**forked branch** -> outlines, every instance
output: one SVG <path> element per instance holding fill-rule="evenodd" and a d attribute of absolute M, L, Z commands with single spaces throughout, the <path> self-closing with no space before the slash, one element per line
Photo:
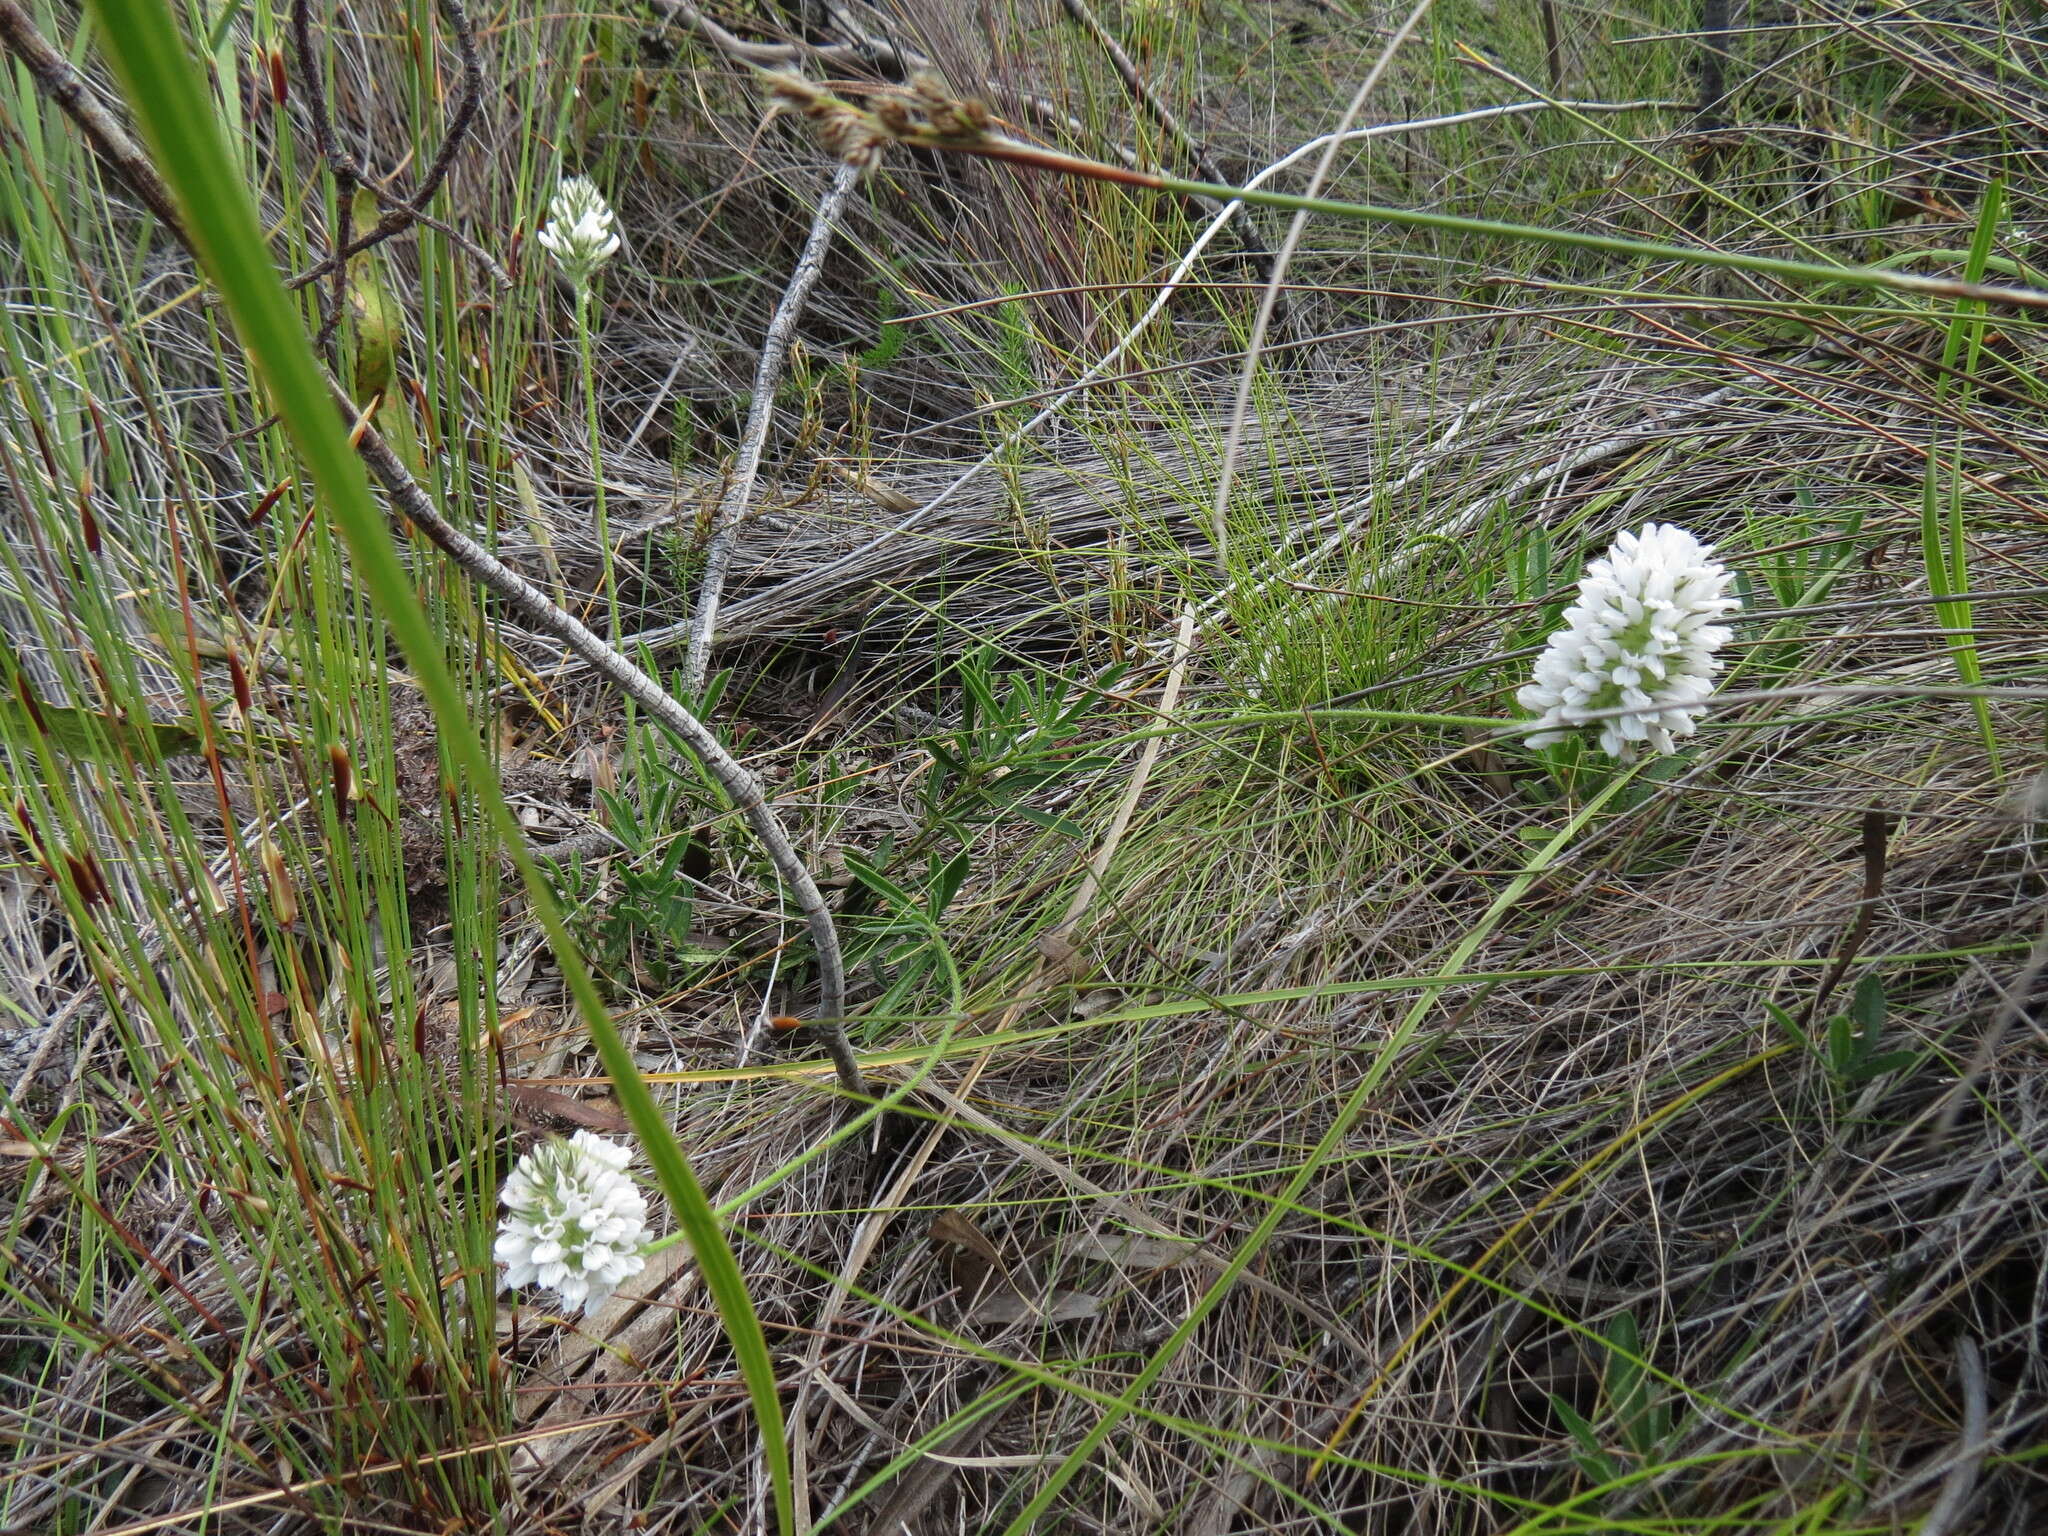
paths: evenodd
<path fill-rule="evenodd" d="M 434 158 L 418 183 L 407 193 L 380 186 L 342 141 L 326 90 L 324 74 L 315 45 L 310 0 L 292 0 L 291 23 L 301 91 L 307 100 L 316 147 L 336 181 L 338 225 L 330 255 L 289 281 L 295 289 L 330 275 L 335 283 L 322 335 L 332 328 L 339 310 L 346 261 L 421 222 L 445 235 L 480 263 L 501 286 L 510 286 L 510 277 L 498 262 L 450 226 L 426 213 L 426 206 L 438 191 L 470 132 L 487 84 L 472 25 L 460 0 L 439 0 L 456 46 L 460 69 L 456 102 Z M 371 229 L 356 235 L 351 228 L 353 194 L 359 187 L 368 189 L 384 211 Z"/>

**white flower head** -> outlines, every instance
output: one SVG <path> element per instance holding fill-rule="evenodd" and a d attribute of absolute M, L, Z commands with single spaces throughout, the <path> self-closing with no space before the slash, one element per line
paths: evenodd
<path fill-rule="evenodd" d="M 588 1131 L 579 1131 L 569 1140 L 554 1139 L 521 1156 L 503 1187 L 504 1210 L 493 1253 L 502 1270 L 501 1289 L 510 1290 L 537 1283 L 556 1292 L 564 1310 L 595 1311 L 624 1280 L 645 1268 L 647 1202 L 626 1171 L 631 1150 Z"/>
<path fill-rule="evenodd" d="M 1517 702 L 1539 716 L 1539 730 L 1526 739 L 1536 747 L 1560 740 L 1582 726 L 1598 725 L 1600 748 L 1627 762 L 1641 743 L 1663 755 L 1675 751 L 1674 737 L 1693 734 L 1720 667 L 1714 653 L 1730 638 L 1730 630 L 1716 622 L 1740 604 L 1725 593 L 1732 576 L 1691 533 L 1674 525 L 1650 523 L 1638 533 L 1622 531 L 1604 557 L 1593 560 L 1565 617 L 1568 626 L 1552 634 L 1535 668 L 1533 681 L 1518 691 Z M 1626 712 L 1593 720 L 1596 712 L 1619 709 Z"/>
<path fill-rule="evenodd" d="M 580 292 L 587 288 L 598 268 L 620 249 L 620 238 L 613 230 L 614 212 L 593 183 L 585 177 L 570 177 L 561 182 L 551 202 L 548 222 L 538 235 L 539 242 L 550 252 L 567 281 Z"/>

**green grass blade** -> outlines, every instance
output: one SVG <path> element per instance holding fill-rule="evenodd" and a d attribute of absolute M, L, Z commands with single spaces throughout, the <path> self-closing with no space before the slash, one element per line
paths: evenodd
<path fill-rule="evenodd" d="M 1698 246 L 1683 246 L 1595 232 L 1475 218 L 1421 209 L 1362 203 L 1195 181 L 1118 167 L 996 137 L 976 141 L 913 135 L 904 142 L 1029 165 L 1058 172 L 1224 202 L 1236 201 L 1280 210 L 1599 253 L 1633 259 L 1730 270 L 1806 283 L 1839 285 L 1873 291 L 2007 304 L 2026 309 L 2048 309 L 2048 290 L 1982 284 L 1982 273 L 1961 281 L 1870 266 L 1842 266 Z"/>
<path fill-rule="evenodd" d="M 1930 589 L 1936 596 L 1968 591 L 1968 565 L 1963 503 L 1963 461 L 1965 429 L 1973 393 L 1969 380 L 1976 366 L 1984 330 L 1985 307 L 1980 301 L 1958 300 L 1944 336 L 1940 372 L 1935 383 L 1935 433 L 1940 433 L 1947 414 L 1939 409 L 1953 399 L 1954 447 L 1946 457 L 1947 495 L 1941 494 L 1944 457 L 1931 442 L 1925 459 L 1921 519 L 1922 554 Z M 1968 600 L 1936 604 L 1939 623 L 1955 632 L 1946 641 L 1961 683 L 1979 687 L 1983 680 L 1974 635 L 1973 605 Z M 2003 184 L 1994 180 L 1986 191 L 1964 266 L 1965 278 L 1975 284 L 1985 273 L 2005 203 Z M 1979 731 L 1995 774 L 1999 772 L 2000 756 L 1987 701 L 1973 701 Z M 1968 361 L 1960 378 L 1952 371 L 1966 351 Z"/>

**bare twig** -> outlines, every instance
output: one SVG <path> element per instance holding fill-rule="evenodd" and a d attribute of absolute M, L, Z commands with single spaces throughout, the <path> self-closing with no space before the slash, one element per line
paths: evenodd
<path fill-rule="evenodd" d="M 1700 95 L 1693 130 L 1699 137 L 1693 172 L 1700 184 L 1684 200 L 1678 220 L 1696 235 L 1704 233 L 1725 146 L 1727 87 L 1725 77 L 1730 20 L 1728 0 L 1701 0 L 1701 52 L 1699 62 Z"/>
<path fill-rule="evenodd" d="M 692 28 L 729 57 L 743 63 L 772 68 L 783 67 L 803 59 L 835 65 L 857 65 L 876 61 L 870 51 L 848 45 L 829 46 L 804 43 L 757 43 L 744 40 L 686 0 L 649 0 L 652 10 Z"/>
<path fill-rule="evenodd" d="M 730 566 L 737 527 L 747 512 L 774 413 L 775 398 L 796 324 L 822 270 L 836 224 L 858 182 L 861 169 L 852 163 L 841 163 L 814 216 L 810 232 L 768 328 L 757 365 L 748 420 L 728 492 L 723 498 L 711 533 L 692 619 L 684 673 L 686 687 L 694 693 L 703 687 L 725 580 Z"/>
<path fill-rule="evenodd" d="M 1891 817 L 1882 811 L 1865 810 L 1861 824 L 1861 849 L 1864 868 L 1864 883 L 1850 931 L 1843 943 L 1837 958 L 1804 1009 L 1801 1019 L 1802 1026 L 1810 1025 L 1840 982 L 1859 952 L 1869 932 L 1877 905 L 1883 895 Z"/>
<path fill-rule="evenodd" d="M 1539 9 L 1544 35 L 1547 76 L 1552 94 L 1562 94 L 1564 87 L 1564 72 L 1563 53 L 1556 11 L 1556 0 L 1539 0 Z"/>
<path fill-rule="evenodd" d="M 342 142 L 328 100 L 324 71 L 315 50 L 309 0 L 292 0 L 291 23 L 301 93 L 307 105 L 317 152 L 327 165 L 336 187 L 336 226 L 333 245 L 337 251 L 350 242 L 355 190 L 364 182 L 363 169 L 351 150 Z M 302 283 L 324 274 L 332 276 L 322 307 L 322 320 L 314 345 L 322 348 L 339 323 L 345 301 L 346 263 L 335 258 L 323 262 Z"/>
<path fill-rule="evenodd" d="M 299 78 L 299 87 L 311 118 L 316 148 L 345 195 L 365 176 L 359 161 L 341 141 L 328 100 L 325 79 L 314 45 L 310 0 L 292 0 L 291 21 Z"/>
<path fill-rule="evenodd" d="M 1210 158 L 1200 143 L 1144 82 L 1134 63 L 1115 37 L 1097 17 L 1085 0 L 1062 0 L 1063 8 L 1073 20 L 1089 33 L 1110 59 L 1132 97 L 1172 140 L 1206 180 L 1220 183 L 1228 180 Z"/>
<path fill-rule="evenodd" d="M 715 735 L 655 680 L 445 518 L 389 446 L 371 430 L 364 429 L 357 449 L 397 511 L 425 533 L 460 569 L 494 593 L 520 622 L 555 637 L 688 746 L 725 790 L 761 842 L 773 866 L 804 914 L 818 962 L 820 997 L 818 1017 L 812 1021 L 823 1038 L 843 1088 L 851 1095 L 866 1097 L 867 1088 L 844 1028 L 845 984 L 843 960 L 833 919 L 817 884 L 774 813 L 755 777 L 726 751 Z M 337 386 L 338 405 L 348 406 Z"/>
<path fill-rule="evenodd" d="M 128 183 L 154 215 L 176 234 L 182 232 L 182 222 L 171 194 L 144 153 L 112 113 L 104 107 L 90 85 L 43 36 L 17 0 L 0 0 L 0 39 L 25 66 L 39 89 L 75 122 L 104 163 Z"/>
<path fill-rule="evenodd" d="M 1872 1512 L 1896 1508 L 1903 1500 L 1937 1476 L 1942 1477 L 1941 1491 L 1916 1528 L 1918 1536 L 1947 1536 L 1956 1529 L 1976 1494 L 1983 1463 L 1995 1440 L 1990 1429 L 1988 1381 L 1981 1348 L 1975 1339 L 1965 1332 L 1955 1340 L 1953 1365 L 1964 1408 L 1958 1446 L 1950 1456 L 1902 1481 L 1873 1502 Z"/>
<path fill-rule="evenodd" d="M 325 259 L 289 280 L 288 286 L 299 288 L 332 274 L 335 281 L 320 335 L 324 339 L 337 321 L 347 260 L 421 223 L 442 233 L 483 266 L 500 286 L 510 286 L 511 278 L 499 262 L 448 224 L 426 213 L 426 206 L 440 188 L 469 133 L 481 104 L 487 83 L 473 27 L 460 0 L 441 0 L 461 63 L 457 100 L 434 158 L 418 183 L 407 193 L 380 186 L 342 142 L 334 120 L 314 43 L 310 0 L 292 0 L 291 21 L 301 85 L 312 121 L 316 147 L 337 182 L 338 226 L 333 248 Z M 351 234 L 351 199 L 357 187 L 368 188 L 384 211 L 376 224 L 359 236 Z"/>
<path fill-rule="evenodd" d="M 1964 1401 L 1964 1420 L 1958 1454 L 1935 1505 L 1920 1525 L 1920 1536 L 1945 1536 L 1958 1525 L 1976 1490 L 1977 1480 L 1988 1445 L 1988 1400 L 1987 1377 L 1981 1350 L 1973 1337 L 1965 1334 L 1956 1339 L 1955 1366 Z"/>
<path fill-rule="evenodd" d="M 1725 110 L 1726 100 L 1725 68 L 1731 35 L 1728 0 L 1701 0 L 1701 51 L 1699 61 L 1700 92 L 1696 116 L 1696 131 L 1710 134 L 1726 126 Z"/>
<path fill-rule="evenodd" d="M 435 158 L 409 197 L 410 211 L 416 215 L 440 188 L 469 132 L 482 101 L 486 80 L 471 23 L 460 0 L 439 0 L 452 30 L 461 68 L 459 94 Z"/>

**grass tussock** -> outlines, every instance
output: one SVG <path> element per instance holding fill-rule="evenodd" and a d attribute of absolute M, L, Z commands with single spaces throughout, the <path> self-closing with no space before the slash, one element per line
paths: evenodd
<path fill-rule="evenodd" d="M 848 1104 L 814 1027 L 821 978 L 802 914 L 722 782 L 647 714 L 394 517 L 390 534 L 441 654 L 420 651 L 288 436 L 217 285 L 39 76 L 23 28 L 53 43 L 117 122 L 131 111 L 76 8 L 0 5 L 0 488 L 0 1524 L 22 1532 L 561 1531 L 2025 1533 L 2040 1525 L 2048 1270 L 2043 741 L 2043 339 L 2034 311 L 1597 254 L 1515 237 L 1310 219 L 1252 349 L 1284 213 L 898 148 L 839 217 L 773 393 L 756 402 L 755 364 L 834 172 L 797 113 L 768 117 L 749 63 L 801 71 L 867 103 L 929 71 L 1023 137 L 1113 166 L 1305 188 L 1313 150 L 1405 15 L 1351 5 L 896 5 L 193 12 L 185 36 L 307 334 L 431 505 L 667 685 L 755 776 L 828 902 L 847 959 L 847 1036 L 881 1108 Z M 2048 52 L 2024 7 L 1868 11 L 1805 0 L 1728 19 L 1659 0 L 1625 10 L 1439 5 L 1396 52 L 1323 191 L 1336 198 L 1759 256 L 2042 288 Z M 1715 706 L 1679 755 L 1628 765 L 1505 729 L 1586 560 L 1651 520 L 1714 543 L 1741 600 Z M 704 1194 L 642 1158 L 664 1247 L 589 1317 L 496 1292 L 497 1194 L 514 1158 L 551 1133 L 631 1134 L 632 1074 L 600 1060 L 554 911 Z M 579 297 L 536 241 L 561 175 L 605 191 L 624 242 Z M 730 527 L 713 677 L 693 688 L 682 661 L 714 531 Z M 336 267 L 334 243 L 415 201 L 425 218 Z M 710 1212 L 738 1260 L 745 1307 L 723 1288 Z M 501 811 L 548 879 L 523 884 Z M 444 669 L 467 719 L 434 712 Z"/>

